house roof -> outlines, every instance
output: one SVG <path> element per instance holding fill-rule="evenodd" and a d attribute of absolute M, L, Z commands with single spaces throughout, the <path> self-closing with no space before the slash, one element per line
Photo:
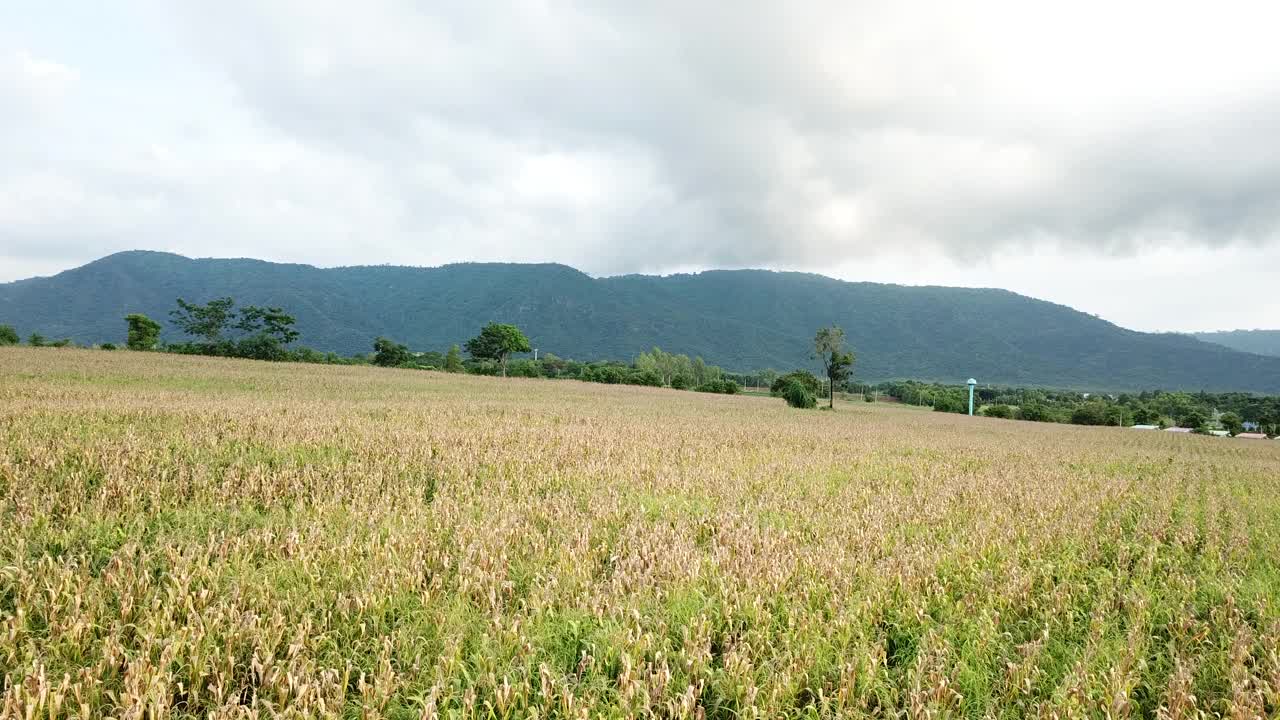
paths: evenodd
<path fill-rule="evenodd" d="M 1166 432 L 1187 433 L 1193 432 L 1193 428 L 1170 427 L 1165 429 Z"/>
<path fill-rule="evenodd" d="M 1158 425 L 1144 424 L 1138 424 L 1131 426 L 1131 429 L 1140 430 L 1154 430 L 1158 429 Z"/>
<path fill-rule="evenodd" d="M 1234 437 L 1245 439 L 1267 439 L 1266 435 L 1262 433 L 1239 433 Z"/>

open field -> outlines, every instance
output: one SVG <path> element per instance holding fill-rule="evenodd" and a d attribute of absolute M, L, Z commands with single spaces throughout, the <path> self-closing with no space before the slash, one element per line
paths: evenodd
<path fill-rule="evenodd" d="M 1276 717 L 1280 710 L 1280 444 L 975 418 L 853 403 L 835 413 L 791 410 L 778 400 L 557 381 L 484 378 L 370 368 L 288 365 L 118 352 L 4 348 L 0 358 L 0 717 L 67 717 L 837 717 Z"/>

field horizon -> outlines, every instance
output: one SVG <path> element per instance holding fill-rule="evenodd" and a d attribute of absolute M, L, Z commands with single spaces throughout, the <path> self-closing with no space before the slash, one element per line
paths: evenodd
<path fill-rule="evenodd" d="M 885 404 L 837 402 L 836 412 L 791 410 L 779 399 L 555 380 L 500 378 L 359 366 L 322 366 L 120 351 L 0 347 L 0 717 L 723 718 L 832 717 L 1275 717 L 1280 711 L 1280 443 L 959 416 Z"/>

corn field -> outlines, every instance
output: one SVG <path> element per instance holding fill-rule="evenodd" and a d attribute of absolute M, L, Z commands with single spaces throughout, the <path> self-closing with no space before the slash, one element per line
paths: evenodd
<path fill-rule="evenodd" d="M 858 403 L 829 412 L 789 410 L 781 400 L 557 381 L 487 378 L 361 367 L 287 365 L 142 353 L 5 347 L 0 358 L 0 718 L 1200 718 L 1280 717 L 1280 443 L 1004 421 Z"/>

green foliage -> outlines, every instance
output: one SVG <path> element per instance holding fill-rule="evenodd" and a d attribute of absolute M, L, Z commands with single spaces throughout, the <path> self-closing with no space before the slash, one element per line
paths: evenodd
<path fill-rule="evenodd" d="M 1178 416 L 1177 419 L 1179 426 L 1188 428 L 1197 429 L 1206 428 L 1208 420 L 1206 413 L 1197 408 L 1190 408 Z"/>
<path fill-rule="evenodd" d="M 129 349 L 139 351 L 148 351 L 155 350 L 159 343 L 159 337 L 161 329 L 161 325 L 145 315 L 137 313 L 126 315 L 127 331 L 127 340 L 126 344 Z"/>
<path fill-rule="evenodd" d="M 1233 412 L 1226 412 L 1219 418 L 1219 422 L 1223 428 L 1233 435 L 1238 434 L 1243 431 L 1243 421 L 1239 415 Z"/>
<path fill-rule="evenodd" d="M 532 348 L 528 339 L 515 325 L 495 323 L 491 322 L 482 329 L 479 335 L 467 341 L 465 345 L 467 351 L 474 359 L 496 361 L 501 368 L 502 374 L 506 375 L 509 356 L 513 353 L 529 352 Z"/>
<path fill-rule="evenodd" d="M 722 378 L 715 380 L 711 380 L 696 387 L 695 390 L 701 392 L 733 395 L 739 393 L 741 389 L 737 382 L 727 379 Z"/>
<path fill-rule="evenodd" d="M 19 344 L 20 340 L 18 333 L 12 325 L 0 325 L 0 346 L 7 346 Z"/>
<path fill-rule="evenodd" d="M 279 344 L 286 345 L 294 341 L 299 337 L 299 333 L 293 329 L 296 319 L 278 307 L 261 307 L 249 305 L 239 311 L 235 327 L 247 335 L 269 338 Z"/>
<path fill-rule="evenodd" d="M 374 365 L 385 367 L 401 367 L 410 365 L 413 360 L 413 355 L 406 346 L 395 342 L 385 337 L 379 337 L 373 342 L 374 356 L 372 360 Z"/>
<path fill-rule="evenodd" d="M 1018 419 L 1026 421 L 1041 422 L 1055 422 L 1054 416 L 1051 412 L 1045 405 L 1038 403 L 1030 403 L 1019 408 L 1017 414 Z"/>
<path fill-rule="evenodd" d="M 1013 417 L 1013 410 L 1010 406 L 1002 404 L 995 404 L 983 408 L 982 415 L 989 417 L 1005 419 L 1009 419 Z"/>
<path fill-rule="evenodd" d="M 688 389 L 691 383 L 687 375 L 677 375 L 670 380 L 670 388 L 681 390 Z"/>
<path fill-rule="evenodd" d="M 203 305 L 189 303 L 179 296 L 176 301 L 179 308 L 170 312 L 173 323 L 185 334 L 203 338 L 206 343 L 213 344 L 219 342 L 234 318 L 234 300 L 229 297 L 218 298 Z"/>
<path fill-rule="evenodd" d="M 99 346 L 101 350 L 111 351 L 116 350 L 117 346 L 113 343 L 107 342 L 109 343 L 104 343 Z"/>
<path fill-rule="evenodd" d="M 816 333 L 813 343 L 815 355 L 822 365 L 829 382 L 829 407 L 834 409 L 834 389 L 846 381 L 851 374 L 855 357 L 853 352 L 844 350 L 845 338 L 844 332 L 839 326 L 823 327 Z"/>
<path fill-rule="evenodd" d="M 29 336 L 27 341 L 29 346 L 36 347 L 44 347 L 47 343 L 46 338 L 41 334 L 33 331 Z"/>
<path fill-rule="evenodd" d="M 796 370 L 776 378 L 770 388 L 771 394 L 776 397 L 784 397 L 787 389 L 793 381 L 798 382 L 812 395 L 816 398 L 820 391 L 820 381 L 813 373 L 803 370 Z"/>
<path fill-rule="evenodd" d="M 23 326 L 87 344 L 118 340 L 121 305 L 154 318 L 166 318 L 175 297 L 213 298 L 233 290 L 239 302 L 294 309 L 305 341 L 319 349 L 349 355 L 367 351 L 373 335 L 382 333 L 416 348 L 444 349 L 469 337 L 480 326 L 521 306 L 520 325 L 542 345 L 582 358 L 632 358 L 638 348 L 677 348 L 725 368 L 804 367 L 809 360 L 813 328 L 833 323 L 858 331 L 858 376 L 959 381 L 972 375 L 988 383 L 1135 391 L 1155 387 L 1280 393 L 1280 359 L 1227 351 L 1184 335 L 1134 333 L 1083 313 L 1000 290 L 911 287 L 837 281 L 809 274 L 754 271 L 707 272 L 663 277 L 628 276 L 593 279 L 568 267 L 552 265 L 468 264 L 436 268 L 357 267 L 329 269 L 246 260 L 193 260 L 165 253 L 131 252 L 110 256 L 70 273 L 0 285 L 0 305 L 10 319 L 22 318 Z"/>
<path fill-rule="evenodd" d="M 781 389 L 781 395 L 790 407 L 801 409 L 811 409 L 817 406 L 817 400 L 815 394 L 799 379 L 793 377 L 787 381 Z"/>
<path fill-rule="evenodd" d="M 636 370 L 629 374 L 626 379 L 627 384 L 655 387 L 663 387 L 662 377 L 656 371 L 650 370 Z"/>
<path fill-rule="evenodd" d="M 464 367 L 459 346 L 455 343 L 449 349 L 444 359 L 443 369 L 447 372 L 454 373 L 464 372 Z"/>

